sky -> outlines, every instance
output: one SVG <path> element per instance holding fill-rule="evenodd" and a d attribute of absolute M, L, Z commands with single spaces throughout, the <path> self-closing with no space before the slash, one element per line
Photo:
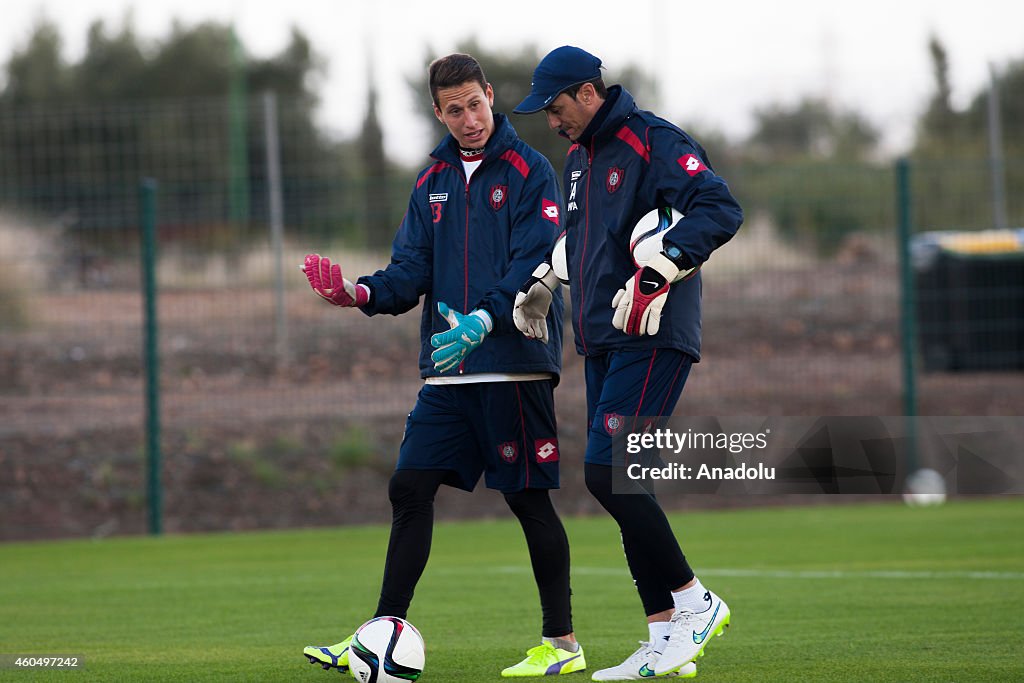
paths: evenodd
<path fill-rule="evenodd" d="M 945 45 L 949 57 L 954 106 L 963 107 L 988 83 L 990 70 L 1024 58 L 1024 4 L 1003 0 L 860 0 L 856 3 L 794 0 L 714 2 L 682 0 L 645 0 L 556 3 L 546 0 L 516 0 L 504 3 L 436 3 L 412 0 L 287 0 L 6 0 L 0 25 L 0 59 L 23 46 L 41 16 L 55 22 L 62 32 L 65 60 L 76 62 L 83 54 L 88 25 L 101 18 L 110 30 L 118 30 L 129 15 L 140 38 L 153 41 L 166 37 L 175 18 L 188 26 L 207 20 L 233 23 L 246 50 L 255 57 L 272 57 L 288 44 L 292 25 L 300 29 L 326 60 L 327 74 L 319 84 L 321 125 L 343 136 L 355 135 L 363 118 L 369 74 L 378 82 L 380 111 L 388 154 L 405 163 L 419 164 L 436 142 L 441 129 L 428 127 L 413 112 L 413 96 L 405 80 L 426 68 L 426 55 L 439 56 L 453 51 L 458 43 L 472 36 L 490 49 L 517 51 L 534 44 L 542 54 L 565 43 L 579 46 L 603 58 L 608 84 L 615 83 L 617 70 L 632 63 L 656 77 L 659 101 L 638 103 L 685 128 L 718 129 L 737 141 L 752 132 L 754 110 L 775 103 L 792 104 L 807 96 L 825 97 L 838 106 L 858 111 L 882 131 L 886 151 L 899 151 L 911 143 L 914 123 L 935 88 L 927 42 L 933 34 Z"/>

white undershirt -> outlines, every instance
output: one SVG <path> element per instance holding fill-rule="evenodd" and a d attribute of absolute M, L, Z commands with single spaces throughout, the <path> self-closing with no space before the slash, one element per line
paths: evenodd
<path fill-rule="evenodd" d="M 424 380 L 426 384 L 441 385 L 482 383 L 538 381 L 552 379 L 552 375 L 548 373 L 523 373 L 517 374 L 495 373 L 478 373 L 476 374 L 428 377 Z"/>
<path fill-rule="evenodd" d="M 482 162 L 482 158 L 479 158 L 473 161 L 462 161 L 466 178 L 467 184 L 475 170 L 479 167 Z"/>

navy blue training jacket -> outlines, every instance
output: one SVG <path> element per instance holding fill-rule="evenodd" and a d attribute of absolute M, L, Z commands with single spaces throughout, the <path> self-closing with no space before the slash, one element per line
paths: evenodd
<path fill-rule="evenodd" d="M 483 159 L 467 184 L 456 140 L 449 133 L 431 154 L 435 162 L 419 174 L 405 215 L 393 242 L 391 262 L 385 269 L 357 280 L 373 289 L 370 302 L 361 309 L 366 315 L 403 313 L 414 308 L 425 294 L 421 325 L 420 376 L 439 376 L 430 359 L 430 336 L 451 327 L 436 311 L 439 300 L 464 314 L 481 307 L 491 314 L 495 327 L 479 348 L 470 353 L 459 368 L 444 374 L 549 372 L 558 377 L 561 365 L 563 300 L 557 292 L 548 316 L 549 344 L 526 338 L 515 327 L 511 318 L 515 294 L 550 250 L 561 229 L 561 198 L 556 175 L 549 161 L 520 139 L 505 115 L 495 113 L 495 129 L 485 147 Z"/>
<path fill-rule="evenodd" d="M 613 351 L 674 347 L 700 360 L 701 324 L 701 273 L 671 286 L 657 335 L 632 336 L 612 327 L 612 298 L 636 272 L 629 249 L 631 230 L 640 218 L 657 207 L 672 206 L 686 216 L 665 234 L 664 242 L 679 247 L 695 267 L 704 263 L 713 250 L 730 239 L 742 224 L 743 212 L 722 178 L 715 174 L 702 147 L 685 132 L 648 111 L 639 110 L 628 90 L 612 85 L 605 103 L 578 142 L 570 147 L 564 170 L 566 244 L 576 348 L 581 355 L 598 355 Z"/>

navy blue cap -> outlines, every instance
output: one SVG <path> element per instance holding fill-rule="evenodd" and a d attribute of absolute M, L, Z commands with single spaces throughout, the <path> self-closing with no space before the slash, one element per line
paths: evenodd
<path fill-rule="evenodd" d="M 521 114 L 529 114 L 537 112 L 545 108 L 564 90 L 600 77 L 601 59 L 579 48 L 571 46 L 562 46 L 550 52 L 543 58 L 534 71 L 530 94 L 512 111 Z"/>

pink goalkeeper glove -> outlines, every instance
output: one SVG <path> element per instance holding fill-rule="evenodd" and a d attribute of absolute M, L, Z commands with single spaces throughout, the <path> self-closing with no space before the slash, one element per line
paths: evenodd
<path fill-rule="evenodd" d="M 345 307 L 362 306 L 369 302 L 370 290 L 366 285 L 360 284 L 356 285 L 343 277 L 340 265 L 331 263 L 329 259 L 318 254 L 306 254 L 302 268 L 313 290 L 324 299 L 335 305 Z"/>

